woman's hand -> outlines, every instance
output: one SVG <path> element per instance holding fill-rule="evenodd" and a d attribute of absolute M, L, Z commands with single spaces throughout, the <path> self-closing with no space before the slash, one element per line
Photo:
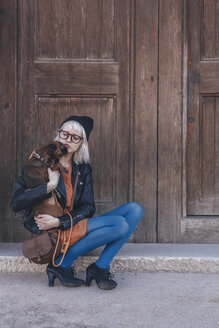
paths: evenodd
<path fill-rule="evenodd" d="M 47 214 L 39 214 L 38 216 L 34 216 L 35 221 L 37 225 L 40 230 L 47 230 L 53 228 L 58 227 L 60 226 L 60 222 L 58 218 L 52 216 Z"/>
<path fill-rule="evenodd" d="M 57 187 L 59 181 L 60 175 L 59 171 L 57 170 L 58 171 L 53 171 L 49 168 L 46 170 L 48 171 L 49 181 L 47 184 L 47 193 L 51 192 L 51 191 Z"/>

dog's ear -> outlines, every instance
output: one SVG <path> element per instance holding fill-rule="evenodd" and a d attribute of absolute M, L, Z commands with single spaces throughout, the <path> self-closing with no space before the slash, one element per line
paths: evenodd
<path fill-rule="evenodd" d="M 52 156 L 55 150 L 57 150 L 57 146 L 54 144 L 50 144 L 48 145 L 47 154 L 50 156 Z"/>

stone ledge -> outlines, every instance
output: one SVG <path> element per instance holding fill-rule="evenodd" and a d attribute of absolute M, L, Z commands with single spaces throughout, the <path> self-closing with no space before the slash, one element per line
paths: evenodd
<path fill-rule="evenodd" d="M 110 266 L 110 272 L 179 272 L 208 273 L 219 273 L 219 245 L 215 244 L 151 244 L 147 243 L 143 244 L 131 243 L 126 243 L 113 259 Z M 0 243 L 0 272 L 45 272 L 46 265 L 39 265 L 29 262 L 22 254 L 21 243 Z M 103 246 L 80 256 L 74 263 L 76 271 L 85 271 L 86 267 L 98 258 L 104 248 Z"/>

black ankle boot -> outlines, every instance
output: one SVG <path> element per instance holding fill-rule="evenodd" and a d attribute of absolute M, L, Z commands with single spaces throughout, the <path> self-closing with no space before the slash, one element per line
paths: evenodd
<path fill-rule="evenodd" d="M 49 285 L 51 287 L 53 287 L 55 278 L 58 278 L 60 281 L 64 286 L 73 287 L 77 287 L 85 284 L 84 280 L 80 279 L 74 277 L 75 272 L 73 268 L 71 267 L 63 268 L 65 267 L 55 267 L 51 264 L 53 263 L 49 263 L 46 269 L 47 275 L 48 275 Z"/>
<path fill-rule="evenodd" d="M 96 265 L 94 261 L 92 264 L 87 267 L 86 272 L 86 285 L 89 286 L 93 278 L 96 282 L 99 288 L 106 290 L 115 288 L 117 285 L 116 281 L 108 278 L 114 278 L 114 275 L 109 272 L 109 269 L 101 268 Z"/>

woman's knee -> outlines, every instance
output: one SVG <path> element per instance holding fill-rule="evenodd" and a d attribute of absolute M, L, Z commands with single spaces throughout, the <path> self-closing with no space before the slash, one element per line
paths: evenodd
<path fill-rule="evenodd" d="M 129 229 L 129 225 L 127 221 L 123 216 L 116 215 L 114 216 L 115 224 L 115 232 L 117 235 L 118 233 L 120 237 L 122 237 L 128 233 Z"/>
<path fill-rule="evenodd" d="M 133 201 L 129 201 L 127 204 L 128 207 L 130 211 L 133 211 L 135 216 L 137 216 L 139 219 L 139 221 L 142 216 L 143 214 L 143 209 L 141 205 L 137 202 Z"/>

